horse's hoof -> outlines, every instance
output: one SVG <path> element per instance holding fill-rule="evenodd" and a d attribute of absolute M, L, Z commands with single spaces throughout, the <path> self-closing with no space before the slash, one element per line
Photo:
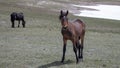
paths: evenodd
<path fill-rule="evenodd" d="M 11 26 L 11 28 L 16 28 L 13 26 Z"/>
<path fill-rule="evenodd" d="M 64 61 L 61 61 L 61 63 L 64 63 Z"/>
<path fill-rule="evenodd" d="M 79 59 L 78 60 L 77 58 L 76 63 L 79 63 Z"/>
<path fill-rule="evenodd" d="M 76 61 L 76 64 L 80 63 L 78 62 L 80 61 Z"/>

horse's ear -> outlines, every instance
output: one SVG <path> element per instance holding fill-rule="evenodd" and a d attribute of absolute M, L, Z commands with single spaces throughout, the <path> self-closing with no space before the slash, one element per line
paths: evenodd
<path fill-rule="evenodd" d="M 66 16 L 67 16 L 69 12 L 67 9 Z"/>

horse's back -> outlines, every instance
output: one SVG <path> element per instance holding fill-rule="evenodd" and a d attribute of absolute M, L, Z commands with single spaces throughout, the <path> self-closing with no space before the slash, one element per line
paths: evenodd
<path fill-rule="evenodd" d="M 73 24 L 76 26 L 74 27 L 85 28 L 85 24 L 82 20 L 78 19 L 77 19 L 73 21 Z"/>
<path fill-rule="evenodd" d="M 24 19 L 24 17 L 23 13 L 19 12 L 21 13 L 14 12 L 12 13 L 11 13 L 10 17 L 11 15 L 11 20 L 20 20 Z"/>
<path fill-rule="evenodd" d="M 75 19 L 77 20 L 74 20 L 73 24 L 75 27 L 76 32 L 80 35 L 85 32 L 85 23 L 81 20 L 79 19 Z"/>
<path fill-rule="evenodd" d="M 84 27 L 85 27 L 85 23 L 81 20 L 79 19 L 77 19 L 73 22 L 76 22 L 80 24 Z"/>
<path fill-rule="evenodd" d="M 17 16 L 19 19 L 23 19 L 24 17 L 23 12 L 22 14 L 21 12 L 17 14 Z"/>

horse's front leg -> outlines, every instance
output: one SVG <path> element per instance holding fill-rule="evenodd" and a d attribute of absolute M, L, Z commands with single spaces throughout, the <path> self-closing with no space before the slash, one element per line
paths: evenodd
<path fill-rule="evenodd" d="M 72 41 L 73 43 L 73 50 L 75 54 L 76 58 L 76 63 L 78 63 L 79 62 L 77 54 L 77 47 L 76 43 L 78 42 Z"/>
<path fill-rule="evenodd" d="M 20 25 L 20 21 L 18 21 L 18 28 Z"/>
<path fill-rule="evenodd" d="M 62 64 L 64 62 L 66 49 L 67 40 L 63 38 L 63 54 L 61 62 Z"/>

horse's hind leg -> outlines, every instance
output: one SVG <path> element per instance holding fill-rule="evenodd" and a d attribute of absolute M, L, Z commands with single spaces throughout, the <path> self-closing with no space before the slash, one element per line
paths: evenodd
<path fill-rule="evenodd" d="M 78 37 L 78 40 L 76 44 L 78 51 L 78 58 L 82 57 L 81 56 L 81 45 L 79 39 L 80 41 L 80 37 Z"/>
<path fill-rule="evenodd" d="M 24 20 L 22 22 L 23 28 L 25 28 L 25 24 L 26 24 Z"/>
<path fill-rule="evenodd" d="M 78 50 L 78 57 L 80 57 L 80 44 L 79 39 L 76 43 L 76 46 Z"/>
<path fill-rule="evenodd" d="M 20 25 L 20 21 L 18 21 L 18 28 Z"/>
<path fill-rule="evenodd" d="M 81 58 L 81 45 L 79 41 L 78 42 L 78 49 L 79 53 L 78 51 L 78 57 Z"/>
<path fill-rule="evenodd" d="M 81 41 L 80 50 L 80 57 L 79 58 L 83 59 L 83 53 L 84 41 L 84 37 L 85 36 L 81 37 Z"/>
<path fill-rule="evenodd" d="M 78 63 L 79 62 L 77 54 L 77 44 L 76 46 L 77 41 L 76 44 L 74 40 L 73 43 L 73 50 L 75 54 L 76 58 L 76 63 Z"/>

